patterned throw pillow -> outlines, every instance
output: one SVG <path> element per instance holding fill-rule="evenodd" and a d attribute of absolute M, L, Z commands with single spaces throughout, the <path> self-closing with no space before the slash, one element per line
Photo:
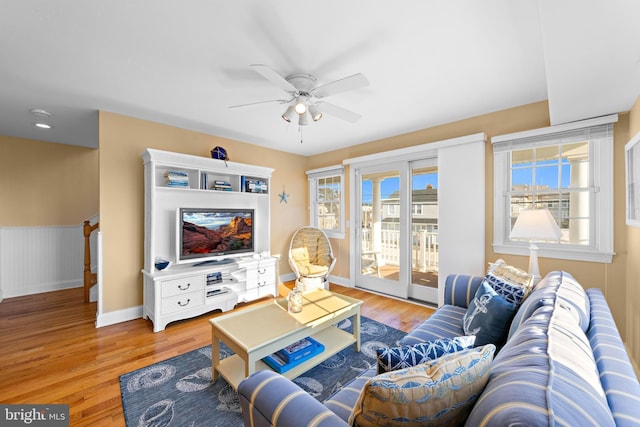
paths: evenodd
<path fill-rule="evenodd" d="M 491 264 L 485 277 L 488 282 L 494 290 L 508 301 L 514 304 L 520 305 L 528 295 L 531 290 L 533 283 L 533 276 L 519 268 L 508 265 L 504 260 L 500 259 Z"/>
<path fill-rule="evenodd" d="M 496 346 L 487 346 L 452 353 L 418 366 L 390 372 L 375 376 L 367 381 L 360 394 L 349 420 L 350 425 L 364 427 L 384 425 L 389 426 L 410 426 L 419 425 L 440 426 L 463 425 L 478 397 L 482 392 L 487 382 Z"/>
<path fill-rule="evenodd" d="M 462 326 L 463 330 L 466 335 L 476 335 L 475 345 L 479 346 L 491 343 L 500 346 L 505 340 L 510 324 L 517 309 L 517 305 L 511 303 L 501 296 L 484 280 L 479 287 L 464 316 Z"/>
<path fill-rule="evenodd" d="M 445 338 L 417 344 L 410 346 L 405 346 L 386 348 L 377 349 L 378 374 L 395 370 L 416 366 L 438 358 L 444 355 L 471 348 L 473 347 L 475 340 L 475 335 L 468 336 L 456 337 L 451 339 Z"/>

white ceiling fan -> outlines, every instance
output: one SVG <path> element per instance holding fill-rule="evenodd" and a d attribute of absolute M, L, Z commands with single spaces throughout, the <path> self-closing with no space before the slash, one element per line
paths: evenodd
<path fill-rule="evenodd" d="M 297 118 L 299 126 L 308 125 L 310 120 L 319 121 L 325 113 L 349 122 L 353 123 L 360 119 L 361 115 L 320 99 L 340 93 L 368 86 L 369 82 L 363 74 L 358 73 L 320 86 L 316 86 L 317 79 L 312 75 L 304 73 L 296 73 L 283 77 L 270 67 L 262 64 L 252 64 L 251 67 L 264 78 L 282 89 L 290 96 L 286 99 L 270 100 L 232 106 L 228 108 L 235 108 L 274 102 L 288 105 L 281 117 L 288 122 L 292 122 Z"/>

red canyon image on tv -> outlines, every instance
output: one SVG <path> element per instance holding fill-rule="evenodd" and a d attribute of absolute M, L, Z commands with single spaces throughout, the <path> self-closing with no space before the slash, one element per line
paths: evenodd
<path fill-rule="evenodd" d="M 199 209 L 180 209 L 182 227 L 181 236 L 181 259 L 196 258 L 209 255 L 226 255 L 241 252 L 253 252 L 253 210 Z"/>

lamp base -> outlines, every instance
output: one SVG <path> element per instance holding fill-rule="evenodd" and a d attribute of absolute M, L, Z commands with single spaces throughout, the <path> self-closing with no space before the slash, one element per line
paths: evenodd
<path fill-rule="evenodd" d="M 528 271 L 533 277 L 533 285 L 536 285 L 541 279 L 539 268 L 538 257 L 538 248 L 536 244 L 532 241 L 529 248 L 530 252 L 529 265 Z"/>

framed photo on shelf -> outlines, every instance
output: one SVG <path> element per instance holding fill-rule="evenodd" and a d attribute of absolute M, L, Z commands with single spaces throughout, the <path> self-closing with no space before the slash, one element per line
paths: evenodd
<path fill-rule="evenodd" d="M 626 224 L 630 226 L 640 227 L 640 131 L 625 145 L 626 186 Z"/>

